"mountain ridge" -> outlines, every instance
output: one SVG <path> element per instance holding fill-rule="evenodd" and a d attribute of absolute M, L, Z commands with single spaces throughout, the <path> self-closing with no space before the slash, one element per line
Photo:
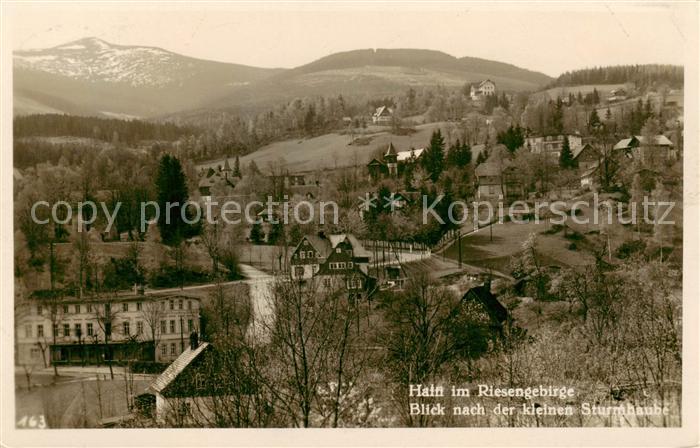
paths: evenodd
<path fill-rule="evenodd" d="M 18 104 L 44 105 L 53 110 L 101 116 L 127 115 L 148 118 L 201 109 L 250 109 L 305 96 L 342 94 L 371 96 L 396 94 L 410 87 L 442 85 L 454 87 L 491 77 L 504 91 L 534 90 L 552 81 L 547 75 L 505 63 L 472 57 L 456 57 L 440 51 L 420 49 L 363 49 L 334 53 L 291 69 L 264 68 L 195 58 L 157 47 L 113 44 L 96 37 L 87 37 L 45 49 L 15 51 L 13 55 L 14 90 L 21 100 Z M 22 110 L 16 107 L 15 114 L 23 114 Z"/>

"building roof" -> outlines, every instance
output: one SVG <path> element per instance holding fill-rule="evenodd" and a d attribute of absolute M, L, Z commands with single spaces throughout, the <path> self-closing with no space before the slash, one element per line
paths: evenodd
<path fill-rule="evenodd" d="M 314 234 L 310 234 L 303 237 L 308 241 L 320 255 L 321 257 L 326 258 L 330 254 L 332 250 L 332 246 L 330 240 L 326 237 Z M 302 242 L 300 240 L 299 246 Z"/>
<path fill-rule="evenodd" d="M 477 177 L 488 176 L 500 176 L 501 170 L 499 166 L 493 161 L 487 161 L 480 164 L 476 167 L 475 172 Z"/>
<path fill-rule="evenodd" d="M 587 143 L 578 148 L 574 148 L 573 154 L 573 158 L 575 159 L 579 157 L 579 155 L 581 155 L 585 149 L 592 148 L 594 147 L 589 143 Z"/>
<path fill-rule="evenodd" d="M 397 152 L 393 144 L 393 143 L 390 142 L 384 155 L 384 156 L 391 155 L 397 155 Z"/>
<path fill-rule="evenodd" d="M 479 87 L 481 87 L 485 85 L 486 83 L 490 83 L 495 85 L 495 83 L 489 79 L 485 79 L 487 80 L 484 80 L 479 83 Z"/>
<path fill-rule="evenodd" d="M 392 109 L 387 107 L 388 106 L 381 106 L 377 108 L 376 109 L 374 116 L 377 117 L 384 115 L 386 113 L 390 114 L 394 112 L 393 111 Z"/>
<path fill-rule="evenodd" d="M 189 347 L 179 355 L 177 359 L 170 364 L 163 373 L 162 372 L 147 389 L 152 392 L 160 393 L 172 383 L 184 370 L 188 366 L 210 346 L 207 342 L 203 342 L 193 350 Z"/>
<path fill-rule="evenodd" d="M 401 151 L 397 153 L 397 161 L 405 161 L 409 159 L 413 156 L 417 159 L 421 157 L 421 156 L 425 150 L 425 148 L 419 148 L 421 149 L 416 149 L 405 151 Z"/>
<path fill-rule="evenodd" d="M 614 147 L 614 149 L 628 149 L 632 147 L 637 143 L 641 145 L 647 145 L 646 138 L 643 136 L 634 136 L 632 137 L 620 140 Z M 655 140 L 653 144 L 655 146 L 673 146 L 673 144 L 664 134 L 659 134 L 654 137 Z"/>
<path fill-rule="evenodd" d="M 582 178 L 588 177 L 594 173 L 598 168 L 600 163 L 596 162 L 590 168 L 581 173 L 579 177 Z"/>

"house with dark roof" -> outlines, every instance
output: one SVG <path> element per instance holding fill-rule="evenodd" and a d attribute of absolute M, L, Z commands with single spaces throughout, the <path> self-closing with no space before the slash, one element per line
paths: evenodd
<path fill-rule="evenodd" d="M 584 172 L 595 166 L 599 164 L 600 154 L 594 146 L 589 143 L 585 143 L 584 145 L 577 150 L 573 152 L 573 158 L 577 165 L 579 169 Z"/>
<path fill-rule="evenodd" d="M 520 172 L 514 164 L 508 160 L 499 161 L 492 158 L 476 166 L 475 173 L 477 180 L 477 199 L 490 201 L 502 198 L 508 201 L 519 199 L 524 195 L 524 190 Z"/>
<path fill-rule="evenodd" d="M 210 343 L 198 341 L 198 334 L 193 332 L 189 337 L 189 345 L 148 387 L 144 395 L 153 395 L 156 410 L 147 413 L 154 417 L 159 424 L 181 427 L 194 425 L 199 426 L 206 426 L 208 422 L 215 422 L 216 410 L 222 407 L 234 391 L 245 394 L 253 390 L 250 382 L 229 371 L 230 367 L 221 362 L 220 355 Z M 221 382 L 222 375 L 226 376 L 231 381 Z"/>
<path fill-rule="evenodd" d="M 647 142 L 646 136 L 634 136 L 620 140 L 613 148 L 616 151 L 621 151 L 630 157 L 645 163 L 652 163 L 667 160 L 677 160 L 677 154 L 673 144 L 665 135 L 660 134 L 653 137 L 653 141 Z"/>
<path fill-rule="evenodd" d="M 425 148 L 416 149 L 412 149 L 404 151 L 397 151 L 394 145 L 390 142 L 386 150 L 382 156 L 381 160 L 374 158 L 367 164 L 370 180 L 376 180 L 383 177 L 395 177 L 399 175 L 403 165 L 417 162 L 424 153 Z"/>
<path fill-rule="evenodd" d="M 480 306 L 482 310 L 489 317 L 490 323 L 490 328 L 496 331 L 500 332 L 503 325 L 509 318 L 508 310 L 501 304 L 496 295 L 491 292 L 491 287 L 490 282 L 486 282 L 485 284 L 471 288 L 464 295 L 461 299 L 463 303 L 471 302 Z"/>
<path fill-rule="evenodd" d="M 231 189 L 235 188 L 236 182 L 236 177 L 234 175 L 229 163 L 228 158 L 226 158 L 223 167 L 220 165 L 216 168 L 210 168 L 201 171 L 198 184 L 198 191 L 202 199 L 206 202 L 210 202 L 212 199 L 213 193 L 217 188 L 224 189 Z"/>
<path fill-rule="evenodd" d="M 336 234 L 326 235 L 322 233 L 305 235 L 292 253 L 290 261 L 292 279 L 300 281 L 317 279 L 323 287 L 332 287 L 342 285 L 349 291 L 358 293 L 367 290 L 375 284 L 374 279 L 370 276 L 368 267 L 371 254 L 365 249 L 360 241 L 352 234 Z"/>

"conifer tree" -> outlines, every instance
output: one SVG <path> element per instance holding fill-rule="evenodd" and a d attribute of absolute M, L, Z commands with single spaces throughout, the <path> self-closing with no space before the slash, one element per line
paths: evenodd
<path fill-rule="evenodd" d="M 430 145 L 422 159 L 423 161 L 423 165 L 429 176 L 432 181 L 436 182 L 439 178 L 444 168 L 444 139 L 439 128 L 431 134 Z"/>
<path fill-rule="evenodd" d="M 559 163 L 562 168 L 567 169 L 574 168 L 576 165 L 576 161 L 573 156 L 570 146 L 569 140 L 567 136 L 565 136 L 561 152 L 560 153 Z"/>

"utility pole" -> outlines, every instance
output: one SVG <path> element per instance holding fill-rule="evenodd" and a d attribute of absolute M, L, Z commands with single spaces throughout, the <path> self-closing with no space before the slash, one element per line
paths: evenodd
<path fill-rule="evenodd" d="M 458 254 L 459 262 L 459 267 L 461 270 L 462 266 L 462 255 L 461 236 L 461 229 L 459 229 L 457 235 Z"/>

